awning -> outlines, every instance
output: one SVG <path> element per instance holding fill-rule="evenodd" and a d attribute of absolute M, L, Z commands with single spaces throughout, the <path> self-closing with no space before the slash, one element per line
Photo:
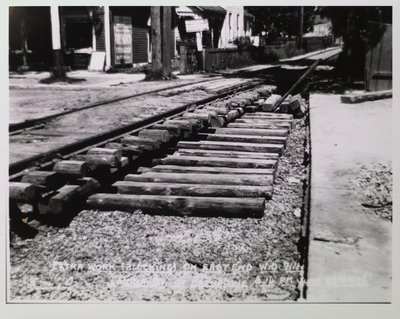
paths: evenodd
<path fill-rule="evenodd" d="M 175 10 L 177 15 L 179 16 L 186 17 L 184 16 L 191 17 L 195 17 L 195 14 L 189 7 L 185 6 L 179 6 L 178 8 L 177 6 Z"/>
<path fill-rule="evenodd" d="M 208 16 L 222 15 L 225 16 L 227 11 L 223 8 L 218 6 L 189 6 L 191 7 L 184 6 L 180 6 L 175 9 L 177 15 L 181 17 L 191 17 L 196 19 L 205 18 Z"/>
<path fill-rule="evenodd" d="M 219 14 L 225 15 L 227 11 L 223 8 L 219 6 L 197 6 L 197 8 L 201 11 L 206 13 Z"/>

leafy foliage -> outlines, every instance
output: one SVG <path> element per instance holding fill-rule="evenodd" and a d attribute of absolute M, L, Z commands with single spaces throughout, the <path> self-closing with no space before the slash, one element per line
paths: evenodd
<path fill-rule="evenodd" d="M 271 34 L 278 34 L 282 33 L 289 36 L 299 35 L 301 11 L 301 7 L 291 6 L 258 6 L 256 7 L 245 7 L 248 12 L 255 16 L 252 26 L 253 31 L 257 34 L 260 34 L 263 30 Z M 315 12 L 315 7 L 304 7 L 303 32 L 306 32 L 312 29 Z"/>
<path fill-rule="evenodd" d="M 365 54 L 367 50 L 375 45 L 380 39 L 386 27 L 381 23 L 392 23 L 392 8 L 387 6 L 385 7 L 361 6 L 353 7 L 333 7 L 319 7 L 318 11 L 321 16 L 328 17 L 332 22 L 333 32 L 336 37 L 343 37 L 344 44 L 343 53 L 339 61 L 339 65 L 343 71 L 343 75 L 350 80 L 353 78 L 363 78 L 365 58 Z"/>

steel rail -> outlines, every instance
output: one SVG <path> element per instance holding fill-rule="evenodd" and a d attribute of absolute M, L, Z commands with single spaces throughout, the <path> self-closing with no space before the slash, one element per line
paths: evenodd
<path fill-rule="evenodd" d="M 67 110 L 62 112 L 57 113 L 45 116 L 40 118 L 28 120 L 19 123 L 9 124 L 9 133 L 17 133 L 17 131 L 23 130 L 28 128 L 32 128 L 41 123 L 61 116 L 100 106 L 133 98 L 157 93 L 161 92 L 175 89 L 191 85 L 194 85 L 212 81 L 216 79 L 214 78 L 209 79 L 196 82 L 181 84 L 176 86 L 158 89 L 124 96 L 102 101 L 94 102 L 79 108 Z"/>
<path fill-rule="evenodd" d="M 170 110 L 154 115 L 133 123 L 86 138 L 51 150 L 10 164 L 9 167 L 9 180 L 15 179 L 16 175 L 33 166 L 45 165 L 45 162 L 48 162 L 55 158 L 59 158 L 66 155 L 107 140 L 116 138 L 127 133 L 156 123 L 167 118 L 177 116 L 194 107 L 202 105 L 227 96 L 239 90 L 244 90 L 249 89 L 259 84 L 259 81 L 252 81 L 254 82 L 244 84 L 238 87 L 235 87 L 222 93 L 213 95 L 209 97 L 193 102 L 188 103 Z"/>

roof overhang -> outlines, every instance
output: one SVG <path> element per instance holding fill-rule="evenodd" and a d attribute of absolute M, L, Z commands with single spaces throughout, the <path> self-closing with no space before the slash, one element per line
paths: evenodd
<path fill-rule="evenodd" d="M 208 13 L 211 14 L 217 14 L 224 15 L 228 12 L 225 9 L 219 6 L 197 6 L 198 9 L 202 12 Z"/>

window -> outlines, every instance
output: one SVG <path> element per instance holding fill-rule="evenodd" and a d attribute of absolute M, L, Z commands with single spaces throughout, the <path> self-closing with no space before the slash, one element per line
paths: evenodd
<path fill-rule="evenodd" d="M 232 13 L 229 13 L 228 18 L 228 24 L 229 28 L 228 32 L 229 30 L 228 41 L 231 42 L 232 42 L 232 37 L 233 39 L 232 32 Z"/>

